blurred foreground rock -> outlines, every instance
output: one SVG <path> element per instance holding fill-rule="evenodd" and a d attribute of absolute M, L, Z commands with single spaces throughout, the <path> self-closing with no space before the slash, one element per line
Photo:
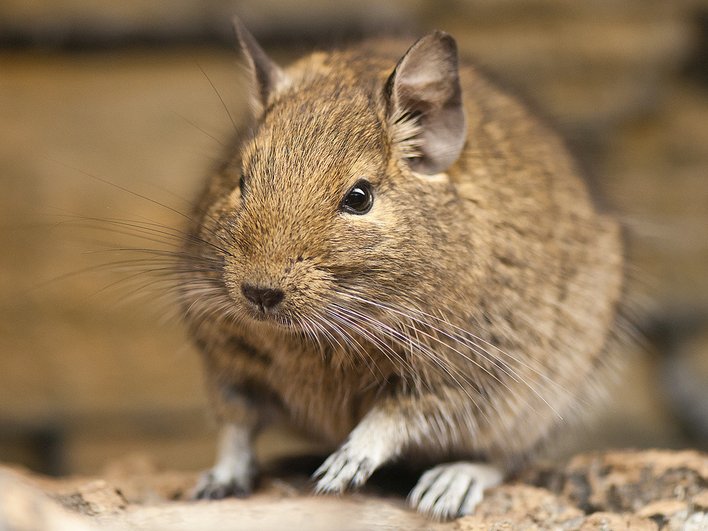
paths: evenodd
<path fill-rule="evenodd" d="M 474 515 L 446 523 L 433 523 L 407 509 L 403 498 L 366 492 L 340 497 L 314 497 L 309 494 L 305 478 L 289 476 L 285 479 L 266 479 L 257 493 L 249 499 L 232 499 L 215 502 L 190 502 L 184 500 L 195 479 L 195 474 L 156 471 L 148 459 L 135 459 L 109 466 L 103 478 L 75 478 L 52 480 L 8 468 L 0 468 L 0 528 L 18 530 L 175 529 L 431 529 L 460 531 L 498 529 L 668 529 L 700 530 L 708 528 L 708 455 L 689 450 L 679 452 L 651 450 L 647 451 L 616 451 L 579 455 L 563 466 L 530 470 L 519 480 L 489 491 Z"/>

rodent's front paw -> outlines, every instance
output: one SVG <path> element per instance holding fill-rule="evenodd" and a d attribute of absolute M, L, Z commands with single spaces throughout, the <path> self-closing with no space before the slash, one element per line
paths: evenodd
<path fill-rule="evenodd" d="M 217 465 L 210 470 L 204 472 L 201 476 L 196 485 L 192 495 L 192 499 L 209 499 L 213 500 L 231 497 L 238 497 L 240 498 L 248 496 L 252 490 L 252 474 L 238 473 L 234 470 L 230 470 L 222 466 Z"/>
<path fill-rule="evenodd" d="M 366 455 L 356 451 L 352 446 L 346 444 L 328 457 L 312 476 L 318 479 L 315 489 L 316 494 L 329 493 L 340 493 L 349 488 L 355 488 L 364 484 L 376 468 L 376 463 Z"/>
<path fill-rule="evenodd" d="M 459 462 L 441 465 L 433 468 L 423 474 L 409 496 L 409 503 L 420 512 L 439 520 L 460 517 L 472 513 L 477 505 L 482 500 L 484 490 L 495 486 L 501 483 L 503 476 L 499 470 L 491 465 L 476 463 Z"/>

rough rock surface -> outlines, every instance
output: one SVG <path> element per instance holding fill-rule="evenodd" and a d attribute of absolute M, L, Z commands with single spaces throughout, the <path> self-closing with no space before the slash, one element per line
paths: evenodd
<path fill-rule="evenodd" d="M 312 497 L 301 477 L 265 480 L 262 488 L 251 498 L 204 502 L 185 501 L 186 496 L 195 474 L 156 471 L 148 460 L 140 459 L 117 463 L 107 469 L 102 479 L 88 478 L 48 479 L 5 467 L 0 468 L 0 529 L 65 531 L 142 529 L 355 529 L 514 530 L 570 529 L 591 530 L 637 529 L 696 530 L 708 529 L 708 455 L 694 451 L 632 450 L 578 455 L 565 465 L 529 470 L 515 481 L 489 491 L 474 515 L 450 522 L 440 523 L 430 522 L 406 508 L 403 499 L 389 495 L 360 493 L 339 497 Z"/>

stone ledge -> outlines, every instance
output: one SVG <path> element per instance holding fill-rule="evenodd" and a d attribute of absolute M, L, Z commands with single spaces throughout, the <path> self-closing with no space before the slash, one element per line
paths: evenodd
<path fill-rule="evenodd" d="M 312 497 L 303 478 L 267 479 L 257 493 L 248 499 L 194 502 L 183 500 L 196 474 L 156 470 L 149 460 L 142 458 L 116 463 L 107 468 L 103 478 L 79 478 L 51 479 L 8 467 L 0 467 L 0 529 L 26 530 L 169 529 L 432 529 L 436 530 L 571 529 L 637 529 L 696 530 L 708 528 L 708 455 L 695 451 L 625 450 L 578 455 L 560 467 L 540 466 L 527 472 L 515 482 L 490 490 L 474 515 L 446 523 L 432 523 L 406 508 L 404 500 L 398 497 L 360 493 L 339 497 Z"/>

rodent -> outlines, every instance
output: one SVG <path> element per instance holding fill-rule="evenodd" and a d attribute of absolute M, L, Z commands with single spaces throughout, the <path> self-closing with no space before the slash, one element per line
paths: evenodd
<path fill-rule="evenodd" d="M 516 99 L 494 85 L 472 65 L 459 61 L 455 39 L 442 31 L 431 32 L 414 43 L 369 41 L 334 51 L 310 53 L 284 70 L 270 59 L 240 22 L 235 29 L 249 71 L 254 103 L 250 122 L 237 132 L 221 166 L 210 177 L 194 212 L 195 220 L 183 249 L 182 297 L 189 331 L 203 356 L 211 400 L 224 427 L 217 465 L 203 476 L 195 491 L 198 499 L 242 495 L 251 491 L 256 470 L 250 442 L 274 411 L 314 436 L 338 447 L 316 473 L 316 492 L 339 492 L 362 485 L 376 468 L 392 460 L 423 459 L 433 465 L 409 495 L 412 506 L 436 518 L 447 518 L 471 513 L 485 489 L 498 484 L 517 464 L 525 461 L 565 418 L 575 416 L 587 396 L 603 386 L 623 282 L 623 249 L 619 224 L 596 208 L 564 142 Z"/>

